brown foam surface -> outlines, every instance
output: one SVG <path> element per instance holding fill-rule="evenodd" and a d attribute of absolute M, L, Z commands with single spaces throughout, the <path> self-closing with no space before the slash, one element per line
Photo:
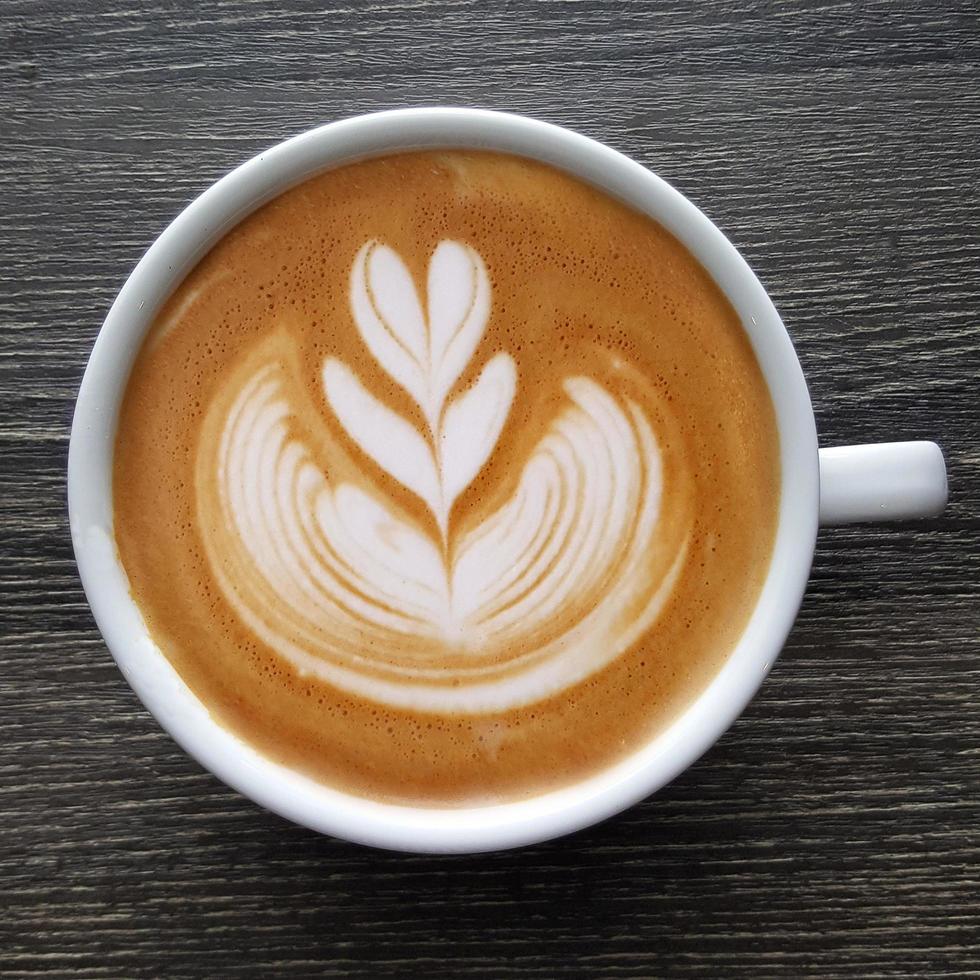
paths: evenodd
<path fill-rule="evenodd" d="M 135 366 L 121 412 L 114 471 L 115 529 L 119 552 L 148 628 L 170 661 L 219 722 L 269 756 L 334 786 L 381 800 L 450 805 L 521 798 L 581 779 L 635 749 L 679 712 L 717 672 L 745 625 L 768 567 L 778 504 L 779 464 L 774 415 L 766 387 L 736 313 L 697 261 L 662 227 L 586 185 L 541 164 L 496 154 L 453 152 L 398 155 L 345 167 L 296 187 L 244 221 L 204 258 L 162 309 Z M 288 380 L 292 431 L 303 433 L 315 463 L 345 470 L 328 476 L 361 481 L 424 531 L 433 520 L 420 500 L 352 446 L 325 403 L 322 374 L 325 358 L 341 359 L 392 410 L 421 426 L 418 408 L 373 359 L 353 321 L 350 300 L 351 266 L 366 240 L 379 240 L 398 252 L 422 291 L 432 253 L 445 238 L 465 243 L 483 257 L 493 294 L 485 335 L 456 388 L 465 390 L 491 355 L 506 351 L 516 363 L 517 385 L 511 412 L 489 460 L 452 507 L 452 528 L 473 528 L 512 494 L 527 459 L 567 400 L 564 379 L 585 375 L 644 409 L 659 443 L 664 476 L 659 533 L 665 543 L 688 541 L 678 579 L 654 624 L 622 654 L 585 679 L 549 697 L 508 710 L 467 715 L 389 707 L 300 670 L 247 625 L 217 578 L 204 541 L 223 541 L 205 501 L 213 488 L 198 466 L 212 439 L 208 422 L 260 355 Z M 663 575 L 659 556 L 643 572 Z M 397 662 L 399 646 L 382 654 Z"/>

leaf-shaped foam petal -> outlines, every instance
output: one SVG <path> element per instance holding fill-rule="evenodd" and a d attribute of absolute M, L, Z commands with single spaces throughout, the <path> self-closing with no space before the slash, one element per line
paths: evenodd
<path fill-rule="evenodd" d="M 350 295 L 352 312 L 360 334 L 371 353 L 386 372 L 423 407 L 427 399 L 428 383 L 428 346 L 423 313 L 411 275 L 397 254 L 392 249 L 372 240 L 360 249 L 352 266 Z"/>
<path fill-rule="evenodd" d="M 457 496 L 470 484 L 486 463 L 496 444 L 511 408 L 516 388 L 516 369 L 512 358 L 505 353 L 499 353 L 487 363 L 475 384 L 452 401 L 446 411 L 441 433 L 440 446 L 442 497 L 447 514 Z"/>
<path fill-rule="evenodd" d="M 483 335 L 490 312 L 490 287 L 485 267 L 479 254 L 468 246 L 446 239 L 439 244 L 430 261 L 427 286 L 428 316 L 431 355 L 430 398 L 430 417 L 437 418 L 447 394 L 469 363 Z"/>
<path fill-rule="evenodd" d="M 324 362 L 322 375 L 325 394 L 331 408 L 350 438 L 387 473 L 426 502 L 435 515 L 439 513 L 441 499 L 440 486 L 431 449 L 415 427 L 372 395 L 346 365 L 332 357 Z"/>
<path fill-rule="evenodd" d="M 340 484 L 334 493 L 335 506 L 345 534 L 357 549 L 354 559 L 367 567 L 385 602 L 394 607 L 405 606 L 414 614 L 427 613 L 434 622 L 445 620 L 448 606 L 447 583 L 442 556 L 427 535 L 393 516 L 385 504 L 352 484 Z"/>

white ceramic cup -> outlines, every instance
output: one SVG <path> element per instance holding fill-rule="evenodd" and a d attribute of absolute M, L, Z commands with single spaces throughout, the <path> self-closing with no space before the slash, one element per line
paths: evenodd
<path fill-rule="evenodd" d="M 810 570 L 818 524 L 936 515 L 947 502 L 943 457 L 935 443 L 903 443 L 818 450 L 814 417 L 801 368 L 781 319 L 755 275 L 720 231 L 680 193 L 637 163 L 588 138 L 533 119 L 479 110 L 423 108 L 366 115 L 314 129 L 263 152 L 218 181 L 184 210 L 150 247 L 119 293 L 97 339 L 79 392 L 70 442 L 68 492 L 71 531 L 80 575 L 98 626 L 127 681 L 164 728 L 193 757 L 228 784 L 269 809 L 310 828 L 361 843 L 418 852 L 473 852 L 511 847 L 549 839 L 598 822 L 656 791 L 697 759 L 740 714 L 775 661 L 796 616 Z M 374 802 L 332 789 L 268 760 L 215 722 L 155 645 L 129 592 L 113 539 L 112 462 L 117 418 L 127 379 L 144 337 L 162 303 L 198 261 L 228 230 L 265 202 L 316 173 L 353 161 L 407 149 L 463 147 L 498 150 L 541 160 L 586 180 L 657 220 L 686 245 L 719 284 L 741 317 L 769 386 L 778 421 L 782 474 L 779 518 L 770 571 L 744 634 L 718 675 L 674 723 L 629 757 L 578 784 L 523 801 L 470 808 L 415 808 Z"/>

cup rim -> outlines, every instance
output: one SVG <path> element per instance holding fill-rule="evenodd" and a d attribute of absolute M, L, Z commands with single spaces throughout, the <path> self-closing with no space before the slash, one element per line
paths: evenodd
<path fill-rule="evenodd" d="M 809 393 L 792 342 L 766 291 L 733 245 L 696 206 L 654 173 L 615 150 L 575 132 L 525 116 L 479 109 L 426 107 L 361 115 L 320 126 L 264 150 L 214 183 L 182 211 L 149 248 L 119 292 L 97 337 L 78 393 L 69 446 L 68 503 L 73 546 L 83 587 L 105 642 L 131 687 L 160 724 L 185 751 L 227 784 L 268 809 L 309 828 L 354 842 L 398 850 L 434 853 L 468 853 L 520 846 L 560 836 L 604 820 L 660 789 L 704 753 L 744 710 L 776 659 L 796 617 L 810 571 L 817 530 L 819 498 L 817 439 Z M 513 153 L 549 163 L 595 185 L 656 219 L 687 246 L 724 292 L 740 316 L 771 392 L 779 434 L 781 469 L 779 517 L 769 571 L 747 627 L 725 663 L 705 689 L 666 728 L 630 756 L 577 784 L 523 800 L 475 807 L 427 808 L 377 802 L 338 791 L 268 759 L 215 721 L 151 640 L 130 590 L 112 538 L 112 459 L 119 406 L 139 347 L 161 304 L 206 252 L 234 225 L 272 198 L 317 173 L 361 159 L 411 150 L 464 147 Z"/>

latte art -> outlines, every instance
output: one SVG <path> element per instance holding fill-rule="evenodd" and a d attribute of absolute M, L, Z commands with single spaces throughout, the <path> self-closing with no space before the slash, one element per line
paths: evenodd
<path fill-rule="evenodd" d="M 619 655 L 650 626 L 670 592 L 687 550 L 683 540 L 660 575 L 650 558 L 662 545 L 657 533 L 662 489 L 661 455 L 650 422 L 638 405 L 584 376 L 565 378 L 565 401 L 522 467 L 516 487 L 504 503 L 466 528 L 453 525 L 452 505 L 485 466 L 508 419 L 517 383 L 516 364 L 505 351 L 490 356 L 471 385 L 453 393 L 479 347 L 491 310 L 491 289 L 482 259 L 474 249 L 453 241 L 440 242 L 429 263 L 425 311 L 407 268 L 392 250 L 372 240 L 359 250 L 351 272 L 350 304 L 360 337 L 377 362 L 417 405 L 422 430 L 376 397 L 341 359 L 327 358 L 322 371 L 324 398 L 353 448 L 422 501 L 428 510 L 428 526 L 405 515 L 364 472 L 350 473 L 346 447 L 334 441 L 323 451 L 319 465 L 292 425 L 288 380 L 275 344 L 260 344 L 242 379 L 232 377 L 230 396 L 218 399 L 198 451 L 198 502 L 207 554 L 222 589 L 240 617 L 271 647 L 298 667 L 351 692 L 392 706 L 439 712 L 496 712 L 545 698 L 580 681 Z"/>
<path fill-rule="evenodd" d="M 493 153 L 446 151 L 399 154 L 340 167 L 296 186 L 245 219 L 214 247 L 161 308 L 133 367 L 116 432 L 113 491 L 114 539 L 150 637 L 216 720 L 270 758 L 348 793 L 413 805 L 472 805 L 524 798 L 589 777 L 643 745 L 711 681 L 737 642 L 765 579 L 778 507 L 778 440 L 768 391 L 737 315 L 694 256 L 658 224 L 578 180 L 535 161 Z"/>

